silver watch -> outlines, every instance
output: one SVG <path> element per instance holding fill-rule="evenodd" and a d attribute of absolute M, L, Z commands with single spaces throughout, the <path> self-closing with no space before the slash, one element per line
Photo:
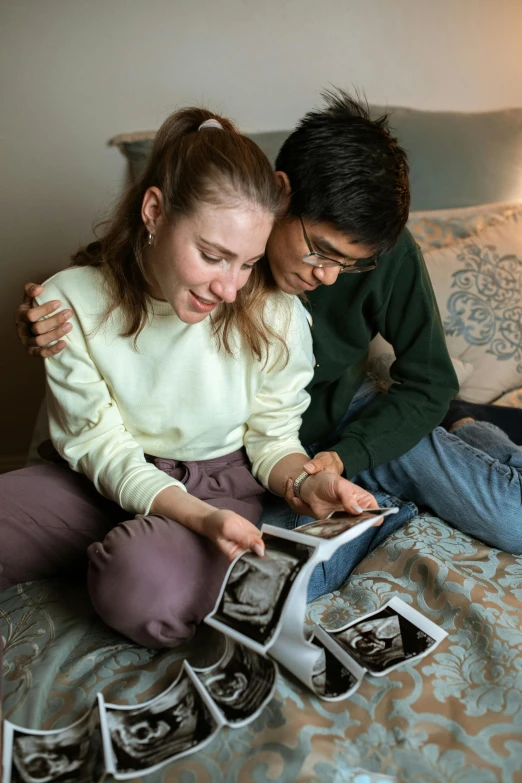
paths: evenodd
<path fill-rule="evenodd" d="M 294 496 L 300 500 L 304 500 L 301 496 L 301 487 L 304 482 L 310 475 L 310 474 L 306 472 L 302 472 L 295 480 L 293 486 L 293 490 Z"/>

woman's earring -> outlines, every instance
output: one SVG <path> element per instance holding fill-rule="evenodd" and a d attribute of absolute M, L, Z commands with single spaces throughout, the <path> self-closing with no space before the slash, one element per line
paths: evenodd
<path fill-rule="evenodd" d="M 150 246 L 153 245 L 154 237 L 154 236 L 150 231 L 148 236 L 148 240 L 147 244 Z"/>

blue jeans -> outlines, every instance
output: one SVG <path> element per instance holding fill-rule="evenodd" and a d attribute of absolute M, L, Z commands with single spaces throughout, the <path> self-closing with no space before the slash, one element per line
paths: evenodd
<path fill-rule="evenodd" d="M 311 577 L 308 590 L 308 600 L 339 588 L 359 561 L 416 514 L 418 508 L 427 508 L 458 529 L 496 548 L 516 554 L 522 553 L 522 449 L 514 444 L 502 430 L 487 422 L 474 422 L 460 426 L 457 435 L 438 427 L 408 452 L 395 460 L 358 474 L 352 480 L 372 493 L 381 506 L 399 505 L 400 514 L 386 518 L 381 526 L 370 530 L 337 551 L 329 561 L 318 566 Z M 261 521 L 289 529 L 305 524 L 310 518 L 297 515 L 279 498 L 270 497 L 266 501 Z M 311 444 L 308 450 L 311 456 L 321 450 L 328 450 L 337 440 L 338 432 L 378 393 L 370 382 L 364 382 L 335 433 L 322 443 Z"/>

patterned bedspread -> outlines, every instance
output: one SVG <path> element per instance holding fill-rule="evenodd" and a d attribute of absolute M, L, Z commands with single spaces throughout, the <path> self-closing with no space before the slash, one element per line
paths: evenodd
<path fill-rule="evenodd" d="M 326 703 L 317 699 L 285 671 L 280 675 L 275 698 L 256 721 L 243 729 L 224 729 L 204 751 L 174 763 L 146 779 L 151 783 L 259 783 L 280 782 L 363 783 L 398 780 L 402 783 L 516 783 L 522 780 L 522 557 L 509 556 L 466 537 L 431 515 L 422 513 L 362 562 L 342 590 L 323 597 L 309 606 L 309 619 L 335 629 L 351 618 L 378 608 L 396 594 L 446 629 L 449 635 L 431 656 L 382 678 L 367 677 L 356 694 L 344 702 Z M 52 580 L 24 584 L 5 592 L 0 602 L 0 615 L 5 642 L 4 663 L 4 716 L 21 726 L 50 729 L 68 725 L 92 705 L 100 689 L 111 703 L 141 703 L 161 692 L 175 678 L 184 656 L 199 666 L 217 656 L 214 631 L 203 627 L 190 644 L 174 651 L 151 651 L 132 644 L 103 626 L 91 610 L 84 588 Z"/>

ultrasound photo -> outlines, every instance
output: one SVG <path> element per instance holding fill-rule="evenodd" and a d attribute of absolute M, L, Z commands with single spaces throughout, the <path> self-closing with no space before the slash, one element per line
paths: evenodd
<path fill-rule="evenodd" d="M 333 698 L 342 696 L 355 687 L 358 683 L 357 678 L 334 656 L 332 652 L 325 647 L 320 640 L 315 637 L 312 642 L 317 646 L 321 648 L 321 654 L 312 674 L 312 684 L 317 695 L 326 698 Z"/>
<path fill-rule="evenodd" d="M 354 659 L 371 673 L 382 674 L 397 665 L 428 650 L 435 643 L 434 639 L 392 608 L 388 607 L 369 617 L 361 620 L 340 631 L 330 632 L 330 636 Z"/>
<path fill-rule="evenodd" d="M 309 535 L 325 539 L 332 539 L 337 537 L 361 523 L 374 517 L 378 519 L 378 511 L 381 509 L 376 509 L 371 512 L 367 512 L 354 516 L 339 512 L 333 514 L 330 518 L 326 519 L 317 520 L 297 528 L 295 532 Z M 388 509 L 382 509 L 382 511 L 388 511 Z"/>
<path fill-rule="evenodd" d="M 315 549 L 286 539 L 264 534 L 265 556 L 261 558 L 251 553 L 246 553 L 237 560 L 228 576 L 218 608 L 210 617 L 214 620 L 263 645 L 269 644 L 277 628 L 286 599 L 295 580 L 303 567 L 314 553 Z"/>
<path fill-rule="evenodd" d="M 274 662 L 258 654 L 227 637 L 227 644 L 224 656 L 218 663 L 207 669 L 193 669 L 212 699 L 221 711 L 228 724 L 235 726 L 247 721 L 267 703 L 272 695 L 276 680 L 277 668 Z"/>
<path fill-rule="evenodd" d="M 136 773 L 151 771 L 162 764 L 195 748 L 214 734 L 218 726 L 184 668 L 173 686 L 145 706 L 130 709 L 107 705 L 101 706 L 101 719 L 105 742 L 109 744 L 108 751 L 113 758 L 116 778 L 131 777 Z"/>
<path fill-rule="evenodd" d="M 97 783 L 104 775 L 103 756 L 99 726 L 99 712 L 97 706 L 76 723 L 64 729 L 48 732 L 40 732 L 20 729 L 5 721 L 4 740 L 6 747 L 4 783 L 82 783 Z"/>

